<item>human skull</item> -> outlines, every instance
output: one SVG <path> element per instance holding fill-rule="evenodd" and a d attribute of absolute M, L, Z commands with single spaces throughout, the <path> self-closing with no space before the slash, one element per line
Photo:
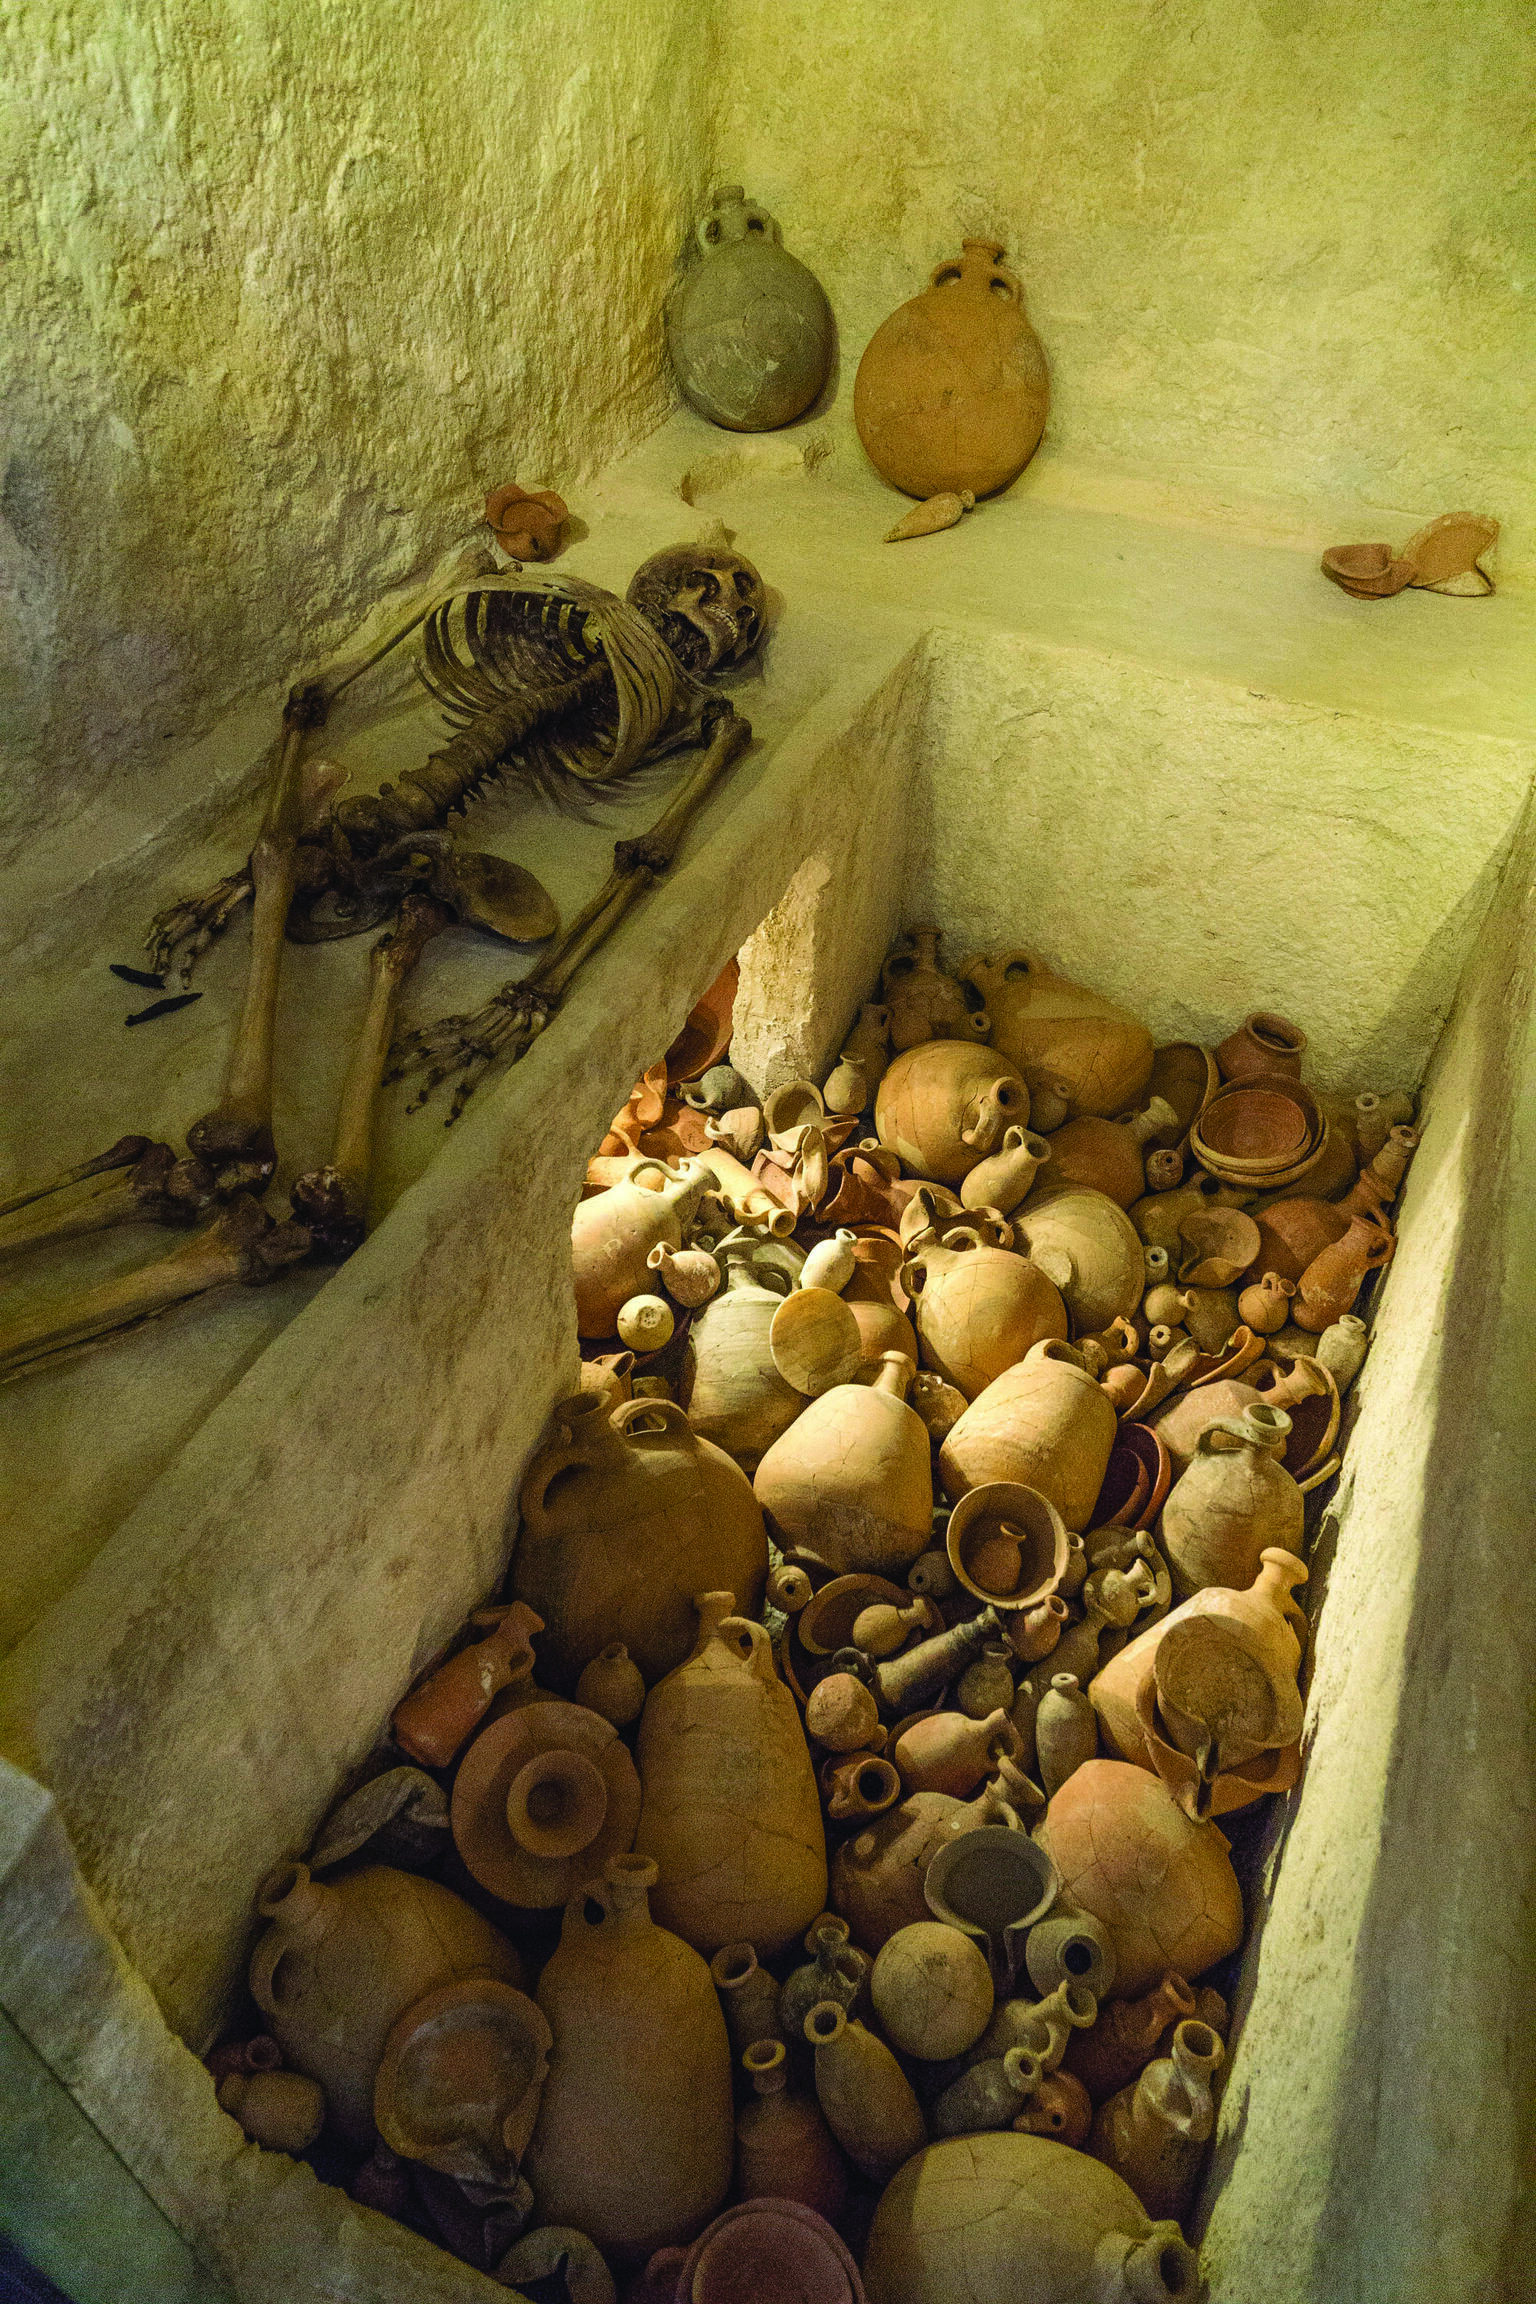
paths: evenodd
<path fill-rule="evenodd" d="M 685 669 L 697 677 L 706 677 L 724 666 L 742 661 L 759 643 L 765 627 L 765 591 L 759 572 L 742 556 L 721 546 L 693 544 L 676 546 L 653 555 L 634 573 L 626 597 L 656 628 Z"/>

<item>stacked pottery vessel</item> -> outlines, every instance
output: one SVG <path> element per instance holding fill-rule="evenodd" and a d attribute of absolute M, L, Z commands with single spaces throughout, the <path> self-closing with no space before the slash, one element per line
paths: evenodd
<path fill-rule="evenodd" d="M 572 1232 L 583 1385 L 557 1408 L 525 1477 L 506 1586 L 402 1699 L 375 1762 L 308 1851 L 261 1887 L 251 2022 L 211 2057 L 223 2106 L 268 2148 L 324 2154 L 323 2171 L 527 2294 L 671 2304 L 762 2295 L 895 2304 L 1150 2304 L 1200 2293 L 1199 2260 L 1183 2235 L 1218 2112 L 1244 1897 L 1230 1839 L 1300 1772 L 1309 1502 L 1339 1470 L 1344 1399 L 1365 1355 L 1368 1291 L 1393 1254 L 1392 1208 L 1416 1142 L 1406 1099 L 1325 1097 L 1304 1084 L 1305 1034 L 1279 1015 L 1252 1015 L 1215 1046 L 1158 1045 L 1134 1015 L 1017 951 L 947 971 L 934 929 L 903 938 L 821 1081 L 779 1082 L 762 1098 L 729 1064 L 729 983 L 716 986 L 596 1148 Z"/>

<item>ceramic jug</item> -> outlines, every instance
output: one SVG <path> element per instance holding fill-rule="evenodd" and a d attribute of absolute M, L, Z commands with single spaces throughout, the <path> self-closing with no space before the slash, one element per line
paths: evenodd
<path fill-rule="evenodd" d="M 1005 1217 L 1012 1215 L 1028 1195 L 1041 1169 L 1050 1157 L 1049 1139 L 1019 1125 L 1005 1129 L 1000 1147 L 967 1173 L 960 1186 L 961 1204 L 967 1208 L 993 1208 Z"/>
<path fill-rule="evenodd" d="M 643 1707 L 646 1691 L 643 1677 L 621 1641 L 605 1646 L 583 1669 L 576 1684 L 576 1701 L 620 1729 L 637 1720 Z"/>
<path fill-rule="evenodd" d="M 1160 1521 L 1160 1541 L 1180 1600 L 1208 1586 L 1246 1588 L 1256 1578 L 1266 1546 L 1296 1554 L 1302 1546 L 1305 1503 L 1298 1485 L 1277 1459 L 1292 1428 L 1288 1415 L 1260 1405 L 1259 1412 L 1220 1418 L 1200 1432 L 1188 1468 L 1171 1487 Z"/>
<path fill-rule="evenodd" d="M 787 425 L 814 403 L 826 381 L 835 340 L 831 309 L 816 277 L 782 246 L 777 222 L 736 185 L 717 192 L 696 233 L 704 261 L 685 274 L 667 307 L 667 342 L 683 396 L 711 422 L 737 432 L 759 432 Z"/>
<path fill-rule="evenodd" d="M 1345 1313 L 1320 1333 L 1316 1347 L 1316 1356 L 1320 1364 L 1331 1374 L 1342 1397 L 1362 1367 L 1369 1347 L 1368 1331 L 1364 1322 L 1353 1314 Z"/>
<path fill-rule="evenodd" d="M 797 2042 L 803 2038 L 805 2020 L 812 2008 L 822 2001 L 831 2001 L 851 2011 L 868 1985 L 870 1959 L 851 1944 L 848 1922 L 828 1913 L 813 1924 L 806 1939 L 814 1957 L 804 1965 L 793 1970 L 780 1989 L 777 2010 L 779 2037 Z"/>
<path fill-rule="evenodd" d="M 1189 2018 L 1176 2025 L 1169 2055 L 1149 2063 L 1135 2082 L 1122 2089 L 1099 2108 L 1091 2134 L 1088 2150 L 1125 2179 L 1151 2216 L 1182 2218 L 1191 2203 L 1205 2144 L 1214 2125 L 1213 2076 L 1225 2058 L 1220 2037 L 1205 2024 Z"/>
<path fill-rule="evenodd" d="M 1037 1180 L 1042 1190 L 1071 1185 L 1101 1191 L 1124 1210 L 1143 1197 L 1147 1189 L 1144 1163 L 1148 1146 L 1167 1128 L 1177 1126 L 1177 1115 L 1165 1100 L 1154 1097 L 1143 1112 L 1125 1120 L 1113 1121 L 1086 1114 L 1069 1120 L 1048 1139 L 1049 1157 Z"/>
<path fill-rule="evenodd" d="M 464 1901 L 434 1882 L 382 1866 L 370 1866 L 334 1881 L 315 1881 L 304 1864 L 289 1864 L 268 1877 L 257 1896 L 257 1911 L 270 1923 L 254 1949 L 249 1968 L 250 1990 L 289 2066 L 321 2084 L 335 2131 L 352 2144 L 370 2144 L 374 2136 L 373 2095 L 375 2075 L 391 2028 L 404 2010 L 430 1990 L 465 1976 L 490 1976 L 520 1989 L 523 1981 L 522 1961 L 507 1940 Z"/>
<path fill-rule="evenodd" d="M 846 2175 L 842 2157 L 815 2099 L 789 2089 L 786 2051 L 782 2040 L 764 2040 L 751 2045 L 741 2059 L 755 2092 L 737 2116 L 737 2190 L 743 2199 L 765 2198 L 794 2200 L 830 2220 L 839 2216 L 846 2197 Z"/>
<path fill-rule="evenodd" d="M 730 2184 L 733 2135 L 731 2063 L 726 2030 L 707 1966 L 695 1951 L 650 1918 L 646 1894 L 656 1882 L 656 1865 L 639 1856 L 619 1856 L 566 1907 L 559 1945 L 542 1971 L 536 1997 L 555 2037 L 539 2118 L 522 2168 L 537 2197 L 541 2221 L 575 2224 L 608 2256 L 633 2263 L 658 2247 L 687 2240 L 720 2205 Z"/>
<path fill-rule="evenodd" d="M 1000 1150 L 1009 1127 L 1027 1127 L 1030 1094 L 1013 1066 L 983 1045 L 964 1040 L 934 1038 L 895 1056 L 876 1096 L 875 1123 L 877 1139 L 918 1176 L 943 1185 L 957 1185 L 986 1158 Z"/>
<path fill-rule="evenodd" d="M 718 1242 L 713 1253 L 725 1272 L 725 1285 L 694 1318 L 680 1397 L 694 1431 L 726 1451 L 750 1473 L 766 1448 L 800 1415 L 806 1400 L 779 1374 L 772 1357 L 769 1332 L 780 1305 L 797 1284 L 804 1258 L 798 1249 L 742 1227 Z"/>
<path fill-rule="evenodd" d="M 1145 1991 L 1168 1967 L 1193 1978 L 1238 1947 L 1243 1935 L 1242 1899 L 1224 1836 L 1215 1824 L 1192 1822 L 1157 1776 L 1122 1761 L 1091 1759 L 1075 1770 L 1052 1799 L 1035 1835 L 1061 1875 L 1063 1897 L 1104 1924 L 1114 1946 L 1117 1992 L 1131 1998 Z"/>
<path fill-rule="evenodd" d="M 1047 1339 L 1033 1346 L 1022 1361 L 999 1376 L 975 1399 L 941 1444 L 938 1464 L 945 1491 L 955 1501 L 983 1483 L 1010 1482 L 1039 1491 L 1056 1508 L 1069 1531 L 1082 1531 L 1088 1524 L 1102 1485 L 1118 1425 L 1115 1409 L 1066 1344 Z"/>
<path fill-rule="evenodd" d="M 805 2018 L 805 2037 L 815 2051 L 815 2090 L 829 2128 L 855 2165 L 877 2181 L 884 2182 L 926 2142 L 926 2131 L 916 2096 L 890 2048 L 834 2001 L 816 2004 Z"/>
<path fill-rule="evenodd" d="M 1243 1024 L 1216 1047 L 1214 1054 L 1223 1081 L 1231 1082 L 1257 1075 L 1287 1075 L 1299 1078 L 1304 1053 L 1308 1045 L 1307 1035 L 1288 1020 L 1274 1013 L 1256 1012 L 1245 1018 Z"/>
<path fill-rule="evenodd" d="M 1300 1277 L 1291 1313 L 1296 1325 L 1311 1333 L 1321 1332 L 1350 1310 L 1366 1277 L 1389 1263 L 1397 1243 L 1389 1227 L 1379 1215 L 1353 1215 L 1343 1236 L 1322 1249 L 1309 1263 Z"/>
<path fill-rule="evenodd" d="M 1009 486 L 1031 458 L 1045 428 L 1050 383 L 1044 353 L 1025 316 L 1021 283 L 1002 263 L 1001 244 L 966 239 L 960 255 L 937 266 L 926 289 L 884 320 L 863 352 L 855 380 L 854 411 L 857 430 L 874 467 L 890 483 L 920 500 L 948 491 L 985 497 Z"/>
<path fill-rule="evenodd" d="M 1063 2054 L 1063 2066 L 1082 2082 L 1096 2105 L 1134 2082 L 1156 2054 L 1162 2041 L 1173 2025 L 1197 2015 L 1197 1998 L 1187 1980 L 1169 1969 L 1139 1999 L 1116 1999 L 1100 2007 L 1095 2025 L 1072 2034 Z"/>
<path fill-rule="evenodd" d="M 879 1950 L 870 1978 L 870 1998 L 886 2039 L 900 2052 L 931 2063 L 959 2056 L 981 2036 L 993 2012 L 993 1985 L 987 1959 L 970 1936 L 937 1920 L 925 1919 L 896 1930 Z"/>
<path fill-rule="evenodd" d="M 1073 1673 L 1055 1672 L 1036 1713 L 1037 1772 L 1049 1801 L 1078 1767 L 1095 1756 L 1098 1746 L 1098 1731 L 1094 1708 Z"/>
<path fill-rule="evenodd" d="M 642 1399 L 605 1414 L 601 1402 L 580 1394 L 556 1409 L 554 1437 L 535 1455 L 520 1492 L 521 1530 L 507 1580 L 513 1594 L 539 1611 L 546 1623 L 539 1643 L 540 1677 L 554 1692 L 571 1693 L 583 1668 L 614 1642 L 621 1643 L 647 1683 L 652 1685 L 688 1656 L 695 1632 L 694 1594 L 726 1584 L 755 1612 L 761 1605 L 768 1564 L 766 1531 L 747 1478 L 724 1452 L 696 1433 L 682 1410 L 670 1401 Z"/>
<path fill-rule="evenodd" d="M 1108 1118 L 1133 1106 L 1145 1089 L 1153 1071 L 1153 1044 L 1150 1032 L 1118 1005 L 1053 973 L 1039 957 L 1022 949 L 967 961 L 960 976 L 980 994 L 992 1022 L 992 1045 L 1016 1067 L 1032 1090 L 1052 1091 L 1066 1104 L 1064 1119 L 1087 1114 Z"/>
<path fill-rule="evenodd" d="M 762 1626 L 734 1613 L 731 1593 L 713 1591 L 699 1596 L 699 1635 L 691 1657 L 651 1691 L 635 1747 L 645 1794 L 634 1848 L 660 1867 L 654 1905 L 659 1921 L 707 1955 L 728 1943 L 746 1940 L 767 1960 L 798 1938 L 827 1902 L 826 1847 L 816 1780 L 794 1699 L 776 1673 L 770 1637 Z"/>
<path fill-rule="evenodd" d="M 681 1248 L 683 1222 L 694 1212 L 710 1177 L 696 1161 L 688 1160 L 671 1167 L 656 1158 L 630 1160 L 624 1180 L 579 1203 L 572 1229 L 578 1334 L 587 1339 L 614 1336 L 619 1311 L 629 1298 L 647 1293 L 650 1281 L 648 1257 L 658 1244 Z"/>
<path fill-rule="evenodd" d="M 885 1353 L 874 1385 L 840 1384 L 821 1395 L 763 1455 L 754 1478 L 755 1493 L 783 1548 L 841 1575 L 863 1570 L 892 1575 L 902 1572 L 926 1548 L 932 1525 L 931 1453 L 927 1430 L 903 1397 L 915 1369 L 902 1353 Z"/>
<path fill-rule="evenodd" d="M 985 1014 L 970 1008 L 960 983 L 939 965 L 940 932 L 932 926 L 921 926 L 902 937 L 883 965 L 881 980 L 890 1044 L 900 1054 L 930 1039 L 985 1040 L 990 1023 Z"/>
<path fill-rule="evenodd" d="M 1076 1335 L 1096 1335 L 1110 1328 L 1115 1320 L 1135 1315 L 1144 1285 L 1144 1247 L 1127 1215 L 1105 1194 L 1085 1187 L 1067 1186 L 1045 1191 L 1039 1183 L 1014 1219 L 1016 1247 L 1056 1274 L 1055 1257 L 1065 1258 L 1065 1268 L 1058 1283 Z"/>
<path fill-rule="evenodd" d="M 1130 2186 L 1104 2163 L 1048 2138 L 1006 2130 L 939 2141 L 914 2155 L 887 2187 L 876 2212 L 863 2264 L 869 2304 L 1061 2304 L 1068 2298 L 1096 2304 L 1191 2304 L 1200 2294 L 1199 2261 L 1174 2222 L 1150 2220 Z"/>
<path fill-rule="evenodd" d="M 722 1947 L 710 1961 L 710 1974 L 719 1994 L 734 2053 L 739 2057 L 755 2043 L 782 2037 L 777 2014 L 780 1987 L 776 1978 L 759 1962 L 751 1943 L 740 1942 Z"/>
<path fill-rule="evenodd" d="M 481 1612 L 481 1620 L 498 1619 L 488 1636 L 459 1651 L 408 1696 L 397 1709 L 390 1727 L 395 1743 L 426 1767 L 447 1768 L 500 1691 L 533 1673 L 532 1635 L 543 1631 L 543 1620 L 520 1601 L 502 1609 Z"/>
<path fill-rule="evenodd" d="M 1046 1269 L 1011 1251 L 987 1245 L 975 1230 L 959 1225 L 946 1230 L 940 1243 L 919 1248 L 901 1268 L 901 1284 L 911 1300 L 924 1363 L 971 1400 L 1044 1338 L 1068 1336 L 1067 1310 Z"/>
<path fill-rule="evenodd" d="M 890 1748 L 889 1756 L 899 1771 L 906 1791 L 946 1792 L 958 1798 L 968 1795 L 996 1766 L 999 1755 L 1005 1752 L 1017 1762 L 1022 1744 L 1004 1709 L 996 1709 L 982 1719 L 970 1719 L 958 1712 L 938 1711 L 920 1716 L 905 1727 Z"/>

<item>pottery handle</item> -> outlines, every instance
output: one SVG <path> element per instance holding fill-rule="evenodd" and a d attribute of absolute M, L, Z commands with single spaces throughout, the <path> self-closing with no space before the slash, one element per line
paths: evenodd
<path fill-rule="evenodd" d="M 279 1929 L 268 1930 L 258 1943 L 249 1968 L 249 1986 L 254 1999 L 264 2015 L 273 2017 L 281 2014 L 281 2003 L 274 1988 L 276 1973 L 284 1957 L 293 1950 L 292 1944 Z"/>
<path fill-rule="evenodd" d="M 1219 1436 L 1231 1437 L 1246 1445 L 1267 1449 L 1273 1447 L 1287 1437 L 1291 1429 L 1291 1419 L 1281 1410 L 1271 1410 L 1273 1421 L 1268 1427 L 1257 1427 L 1245 1416 L 1228 1417 L 1215 1420 L 1199 1433 L 1194 1452 L 1197 1457 L 1214 1453 L 1214 1443 Z"/>
<path fill-rule="evenodd" d="M 675 1401 L 651 1397 L 641 1397 L 621 1404 L 613 1413 L 612 1426 L 628 1439 L 639 1441 L 670 1435 L 694 1440 L 693 1429 L 685 1412 Z"/>

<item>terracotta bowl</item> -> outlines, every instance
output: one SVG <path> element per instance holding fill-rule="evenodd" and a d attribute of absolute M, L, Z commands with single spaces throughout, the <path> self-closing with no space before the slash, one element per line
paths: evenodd
<path fill-rule="evenodd" d="M 947 1554 L 959 1582 L 976 1597 L 1005 1612 L 1031 1607 L 1056 1589 L 1068 1561 L 1067 1532 L 1060 1513 L 1046 1496 L 1022 1484 L 994 1481 L 970 1489 L 951 1512 L 946 1539 Z M 987 1579 L 986 1558 L 989 1549 L 1009 1550 L 1003 1531 L 1015 1532 L 1025 1539 L 1016 1580 L 1003 1590 Z"/>
<path fill-rule="evenodd" d="M 854 2259 L 833 2228 L 812 2210 L 787 2199 L 758 2198 L 725 2210 L 694 2243 L 680 2269 L 676 2289 L 677 2304 L 795 2304 L 866 2304 L 866 2294 Z"/>
<path fill-rule="evenodd" d="M 1251 1185 L 1255 1192 L 1277 1189 L 1277 1178 L 1315 1160 L 1327 1138 L 1326 1122 L 1313 1094 L 1299 1082 L 1282 1076 L 1260 1075 L 1230 1085 L 1218 1092 L 1192 1128 L 1190 1144 L 1199 1164 L 1225 1181 Z"/>
<path fill-rule="evenodd" d="M 1151 1528 L 1155 1524 L 1172 1482 L 1172 1459 L 1154 1427 L 1133 1423 L 1122 1423 L 1116 1436 L 1104 1485 L 1092 1516 L 1093 1527 Z"/>
<path fill-rule="evenodd" d="M 1178 1285 L 1223 1288 L 1236 1283 L 1260 1254 L 1261 1239 L 1257 1223 L 1243 1211 L 1231 1208 L 1219 1208 L 1191 1213 L 1180 1226 L 1180 1238 L 1186 1253 L 1177 1273 Z"/>

